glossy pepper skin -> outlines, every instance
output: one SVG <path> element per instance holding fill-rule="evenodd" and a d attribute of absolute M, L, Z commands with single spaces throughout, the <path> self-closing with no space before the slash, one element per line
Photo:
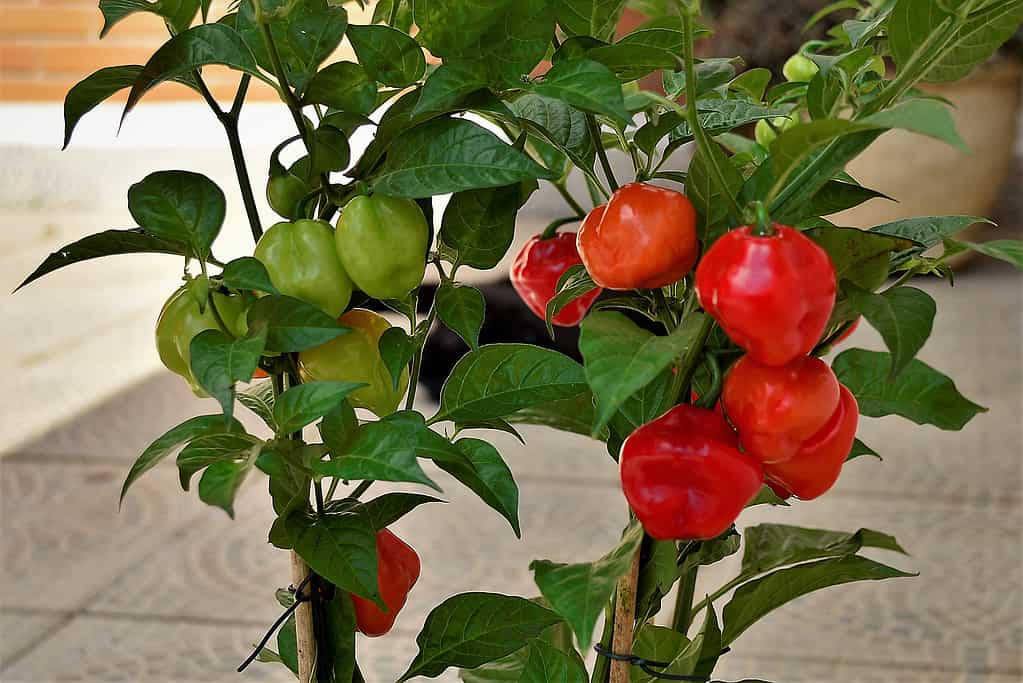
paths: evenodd
<path fill-rule="evenodd" d="M 728 232 L 714 243 L 704 256 L 696 272 L 696 288 L 701 305 L 721 326 L 728 336 L 758 362 L 778 367 L 809 353 L 818 342 L 830 318 L 835 302 L 836 278 L 831 259 L 824 250 L 796 229 L 776 224 L 770 236 L 756 236 L 749 225 Z"/>
<path fill-rule="evenodd" d="M 388 610 L 383 610 L 370 600 L 351 594 L 351 598 L 355 608 L 356 626 L 361 633 L 370 637 L 382 636 L 391 630 L 398 614 L 405 604 L 408 594 L 420 576 L 421 566 L 418 553 L 386 528 L 377 532 L 376 539 L 378 562 L 378 580 L 381 596 Z"/>
<path fill-rule="evenodd" d="M 632 183 L 618 189 L 607 204 L 593 209 L 583 223 L 577 237 L 578 251 L 587 270 L 597 285 L 612 290 L 625 290 L 655 288 L 674 283 L 692 269 L 696 261 L 698 248 L 695 226 L 696 214 L 694 207 L 685 195 L 675 191 L 641 183 Z"/>
<path fill-rule="evenodd" d="M 205 311 L 201 312 L 198 303 L 185 285 L 174 293 L 163 306 L 156 324 L 155 335 L 157 350 L 162 363 L 170 370 L 186 379 L 194 393 L 199 396 L 206 396 L 206 392 L 197 384 L 190 367 L 190 346 L 192 339 L 202 331 L 221 329 L 211 307 L 207 304 Z M 243 336 L 247 330 L 245 311 L 245 302 L 241 297 L 212 292 L 212 300 L 230 332 L 236 336 Z"/>
<path fill-rule="evenodd" d="M 765 366 L 747 355 L 739 359 L 729 371 L 724 382 L 721 401 L 728 418 L 738 431 L 741 444 L 745 452 L 765 465 L 782 462 L 794 458 L 802 445 L 822 428 L 834 414 L 840 399 L 840 385 L 830 367 L 818 358 L 803 356 L 784 366 Z"/>
<path fill-rule="evenodd" d="M 429 237 L 429 228 L 423 212 L 413 200 L 376 195 L 356 197 L 346 204 L 338 221 L 336 235 L 336 251 L 345 269 L 358 289 L 376 299 L 402 299 L 421 284 L 424 276 Z"/>
<path fill-rule="evenodd" d="M 333 317 L 340 315 L 351 299 L 352 283 L 337 257 L 334 247 L 334 235 L 329 223 L 317 220 L 304 219 L 291 222 L 280 222 L 269 228 L 259 241 L 253 254 L 266 268 L 273 284 L 284 294 L 314 305 Z"/>
<path fill-rule="evenodd" d="M 352 329 L 349 333 L 339 336 L 327 343 L 300 353 L 298 363 L 301 376 L 305 381 L 334 381 L 365 382 L 368 386 L 357 389 L 347 396 L 353 406 L 366 408 L 379 416 L 385 416 L 395 411 L 408 386 L 408 371 L 404 369 L 397 390 L 393 386 L 392 378 L 379 353 L 379 341 L 384 332 L 391 327 L 387 320 L 374 312 L 362 309 L 353 309 L 339 317 L 339 322 Z"/>
<path fill-rule="evenodd" d="M 840 385 L 840 404 L 830 419 L 819 431 L 802 444 L 794 457 L 784 462 L 764 465 L 764 472 L 768 482 L 779 496 L 784 492 L 804 500 L 810 500 L 818 497 L 827 491 L 835 484 L 852 447 L 858 423 L 858 405 L 850 390 Z"/>
<path fill-rule="evenodd" d="M 266 194 L 268 202 L 272 209 L 281 216 L 290 219 L 299 217 L 298 207 L 301 201 L 306 195 L 308 191 L 305 183 L 298 177 L 290 173 L 285 174 L 270 178 L 267 185 Z"/>
<path fill-rule="evenodd" d="M 545 240 L 539 235 L 532 238 L 525 244 L 514 260 L 510 272 L 511 283 L 521 298 L 538 317 L 545 320 L 547 303 L 555 296 L 558 281 L 568 268 L 582 263 L 576 245 L 576 233 L 563 232 Z M 578 297 L 566 305 L 552 320 L 553 324 L 568 327 L 578 325 L 602 290 L 596 288 Z"/>
<path fill-rule="evenodd" d="M 631 508 L 650 535 L 658 540 L 681 539 L 689 540 L 714 538 L 727 529 L 762 486 L 763 476 L 760 464 L 738 451 L 735 433 L 719 413 L 681 404 L 673 408 L 657 419 L 636 429 L 624 442 L 620 455 L 620 472 L 623 490 Z"/>

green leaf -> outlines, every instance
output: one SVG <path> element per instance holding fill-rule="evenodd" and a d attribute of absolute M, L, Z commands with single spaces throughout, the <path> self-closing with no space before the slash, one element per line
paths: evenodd
<path fill-rule="evenodd" d="M 942 243 L 945 239 L 954 235 L 977 223 L 983 223 L 994 225 L 991 221 L 985 218 L 970 216 L 945 216 L 941 217 L 920 217 L 900 220 L 871 228 L 870 232 L 898 237 L 915 242 L 924 247 L 932 247 Z"/>
<path fill-rule="evenodd" d="M 494 0 L 484 3 L 473 2 L 464 0 L 421 0 L 413 4 L 414 23 L 419 27 L 418 40 L 435 55 L 442 57 L 468 48 L 475 42 L 494 24 L 504 19 L 512 0 Z"/>
<path fill-rule="evenodd" d="M 150 444 L 133 464 L 124 482 L 119 499 L 122 503 L 128 489 L 141 475 L 150 470 L 178 447 L 199 436 L 232 432 L 245 433 L 244 427 L 235 419 L 226 424 L 223 415 L 206 415 L 192 418 L 171 429 Z"/>
<path fill-rule="evenodd" d="M 566 159 L 570 158 L 576 164 L 584 168 L 592 168 L 596 150 L 588 131 L 585 115 L 579 110 L 558 99 L 528 92 L 510 103 L 510 107 L 517 117 L 530 122 L 545 134 L 541 137 L 531 130 L 530 144 L 537 152 L 548 167 L 560 173 L 566 172 Z"/>
<path fill-rule="evenodd" d="M 658 541 L 651 539 L 645 539 L 641 552 L 641 561 L 637 583 L 636 614 L 637 621 L 643 622 L 653 618 L 661 609 L 662 600 L 669 592 L 679 577 L 678 548 L 675 541 Z"/>
<path fill-rule="evenodd" d="M 595 416 L 592 394 L 587 390 L 574 397 L 547 402 L 523 408 L 505 417 L 508 422 L 514 424 L 526 424 L 546 426 L 558 430 L 589 436 L 593 431 Z"/>
<path fill-rule="evenodd" d="M 294 298 L 280 295 L 270 295 L 258 299 L 248 310 L 247 319 L 250 330 L 262 325 L 266 325 L 267 335 L 266 350 L 276 352 L 298 352 L 321 345 L 337 337 L 349 333 L 350 329 L 342 325 L 315 306 Z"/>
<path fill-rule="evenodd" d="M 324 624 L 325 636 L 318 644 L 317 659 L 325 657 L 332 663 L 333 683 L 363 683 L 360 673 L 359 678 L 353 678 L 357 669 L 356 658 L 356 617 L 354 604 L 348 595 L 336 592 L 334 598 L 324 605 Z"/>
<path fill-rule="evenodd" d="M 903 286 L 887 290 L 879 294 L 874 294 L 849 283 L 844 283 L 843 290 L 852 308 L 862 315 L 882 336 L 890 352 L 893 363 L 890 376 L 896 376 L 922 347 L 930 335 L 936 310 L 936 303 L 926 292 L 912 287 Z"/>
<path fill-rule="evenodd" d="M 226 200 L 224 194 L 215 183 L 204 175 L 185 171 L 160 171 L 152 173 L 130 187 L 128 193 L 128 205 L 132 216 L 146 232 L 164 239 L 188 244 L 197 258 L 206 259 L 223 223 L 226 210 Z"/>
<path fill-rule="evenodd" d="M 343 8 L 317 0 L 298 0 L 292 3 L 281 0 L 247 0 L 240 4 L 236 24 L 238 33 L 251 51 L 259 65 L 269 72 L 275 71 L 263 33 L 254 15 L 253 2 L 263 2 L 264 14 L 270 14 L 266 19 L 287 80 L 299 93 L 303 92 L 309 80 L 316 73 L 318 66 L 338 49 L 347 27 L 347 13 Z"/>
<path fill-rule="evenodd" d="M 873 291 L 883 284 L 887 278 L 891 253 L 901 251 L 913 246 L 910 242 L 900 238 L 860 230 L 856 228 L 834 228 L 826 227 L 812 229 L 804 233 L 820 245 L 828 254 L 835 268 L 836 281 L 846 280 L 868 291 Z"/>
<path fill-rule="evenodd" d="M 489 269 L 495 267 L 508 251 L 514 237 L 515 221 L 518 210 L 536 187 L 535 181 L 495 188 L 468 190 L 454 194 L 449 202 L 442 219 L 440 238 L 443 244 L 456 251 L 459 262 L 478 269 Z"/>
<path fill-rule="evenodd" d="M 342 456 L 326 462 L 313 463 L 314 470 L 324 475 L 345 479 L 421 483 L 439 491 L 439 487 L 423 472 L 416 459 L 421 436 L 427 429 L 422 415 L 413 411 L 400 411 L 375 422 L 362 425 L 355 439 L 348 447 Z"/>
<path fill-rule="evenodd" d="M 561 0 L 558 4 L 558 22 L 568 36 L 590 36 L 606 41 L 613 37 L 618 22 L 627 3 L 626 0 Z"/>
<path fill-rule="evenodd" d="M 583 368 L 569 357 L 554 351 L 524 344 L 493 344 L 483 346 L 460 359 L 451 372 L 442 390 L 439 413 L 432 420 L 475 421 L 508 416 L 521 409 L 575 396 L 587 390 Z"/>
<path fill-rule="evenodd" d="M 805 209 L 805 213 L 820 216 L 836 213 L 859 205 L 876 198 L 891 199 L 881 192 L 852 183 L 834 180 L 824 185 L 813 198 L 811 205 Z"/>
<path fill-rule="evenodd" d="M 361 26 L 351 25 L 348 30 L 347 34 L 361 63 L 372 78 L 388 86 L 403 88 L 421 79 L 426 69 L 426 61 L 422 50 L 416 41 L 406 33 L 387 26 Z"/>
<path fill-rule="evenodd" d="M 216 433 L 199 436 L 191 440 L 179 453 L 176 462 L 179 472 L 179 480 L 183 491 L 189 491 L 191 478 L 199 471 L 213 464 L 223 461 L 233 461 L 249 457 L 251 449 L 259 441 L 248 434 L 240 433 Z"/>
<path fill-rule="evenodd" d="M 355 507 L 348 509 L 316 515 L 311 515 L 301 511 L 291 514 L 286 521 L 287 531 L 296 551 L 312 570 L 343 591 L 347 591 L 375 602 L 384 609 L 379 589 L 377 571 L 376 531 L 369 518 Z"/>
<path fill-rule="evenodd" d="M 605 425 L 627 398 L 644 387 L 681 356 L 692 342 L 702 321 L 701 316 L 690 316 L 686 323 L 668 336 L 656 336 L 634 324 L 623 314 L 606 311 L 598 311 L 589 315 L 582 323 L 579 347 L 584 359 L 586 379 L 596 398 L 596 420 L 593 426 L 594 433 Z"/>
<path fill-rule="evenodd" d="M 260 453 L 256 461 L 256 466 L 269 476 L 269 492 L 271 496 L 274 512 L 281 517 L 285 517 L 293 511 L 305 509 L 308 505 L 311 477 L 305 463 L 309 447 L 296 447 L 295 442 L 285 440 L 268 443 Z"/>
<path fill-rule="evenodd" d="M 339 458 L 347 452 L 349 446 L 357 435 L 360 424 L 351 404 L 346 399 L 335 409 L 327 413 L 317 427 L 325 446 L 334 458 Z"/>
<path fill-rule="evenodd" d="M 576 59 L 559 62 L 550 69 L 542 80 L 533 84 L 532 91 L 537 94 L 555 98 L 586 112 L 605 115 L 624 125 L 630 121 L 630 117 L 625 107 L 620 83 L 613 73 L 601 63 L 588 59 Z"/>
<path fill-rule="evenodd" d="M 436 294 L 436 300 L 437 312 L 440 319 L 448 328 L 455 332 L 474 350 L 479 350 L 479 335 L 482 328 L 485 316 L 485 300 L 481 292 L 474 287 L 445 282 L 438 290 Z"/>
<path fill-rule="evenodd" d="M 680 665 L 675 661 L 686 649 L 690 642 L 686 636 L 672 629 L 647 623 L 641 625 L 638 629 L 633 647 L 633 653 L 649 661 L 663 662 L 669 664 L 665 667 L 659 667 L 654 670 L 667 675 L 689 675 L 680 670 Z M 658 679 L 636 666 L 631 666 L 630 671 L 630 681 L 637 683 L 657 683 Z"/>
<path fill-rule="evenodd" d="M 431 458 L 441 469 L 450 474 L 480 497 L 485 503 L 503 516 L 510 524 L 517 537 L 521 537 L 518 510 L 519 493 L 511 471 L 494 446 L 480 439 L 466 438 L 452 443 L 442 436 L 427 430 L 422 433 L 419 449 L 419 455 Z"/>
<path fill-rule="evenodd" d="M 882 457 L 871 448 L 858 439 L 855 439 L 847 459 L 849 461 L 861 456 L 872 456 L 882 461 Z"/>
<path fill-rule="evenodd" d="M 146 0 L 100 0 L 99 7 L 104 19 L 104 24 L 100 33 L 100 38 L 105 37 L 112 27 L 122 19 L 136 12 L 148 12 L 156 14 L 165 19 L 169 27 L 177 34 L 189 27 L 196 15 L 200 7 L 200 0 L 160 0 L 153 2 Z"/>
<path fill-rule="evenodd" d="M 295 618 L 293 614 L 285 623 L 282 627 L 277 636 L 277 641 L 279 653 L 279 660 L 298 677 L 298 665 L 297 635 Z"/>
<path fill-rule="evenodd" d="M 643 77 L 658 69 L 674 70 L 682 67 L 682 56 L 683 34 L 678 20 L 655 20 L 642 25 L 612 45 L 596 47 L 587 51 L 586 56 L 605 65 L 622 81 L 633 81 Z"/>
<path fill-rule="evenodd" d="M 698 98 L 731 81 L 736 75 L 736 63 L 742 63 L 738 58 L 708 58 L 695 65 L 696 93 Z M 677 71 L 663 71 L 662 76 L 662 82 L 666 96 L 671 100 L 675 100 L 686 93 L 686 75 L 684 70 Z"/>
<path fill-rule="evenodd" d="M 768 119 L 787 115 L 788 111 L 782 108 L 765 106 L 743 100 L 723 99 L 707 99 L 699 101 L 697 115 L 703 128 L 713 136 L 762 119 Z M 675 124 L 670 128 L 671 138 L 676 145 L 680 141 L 692 139 L 693 135 L 690 124 L 675 112 L 667 112 L 661 116 L 670 124 Z"/>
<path fill-rule="evenodd" d="M 835 140 L 856 133 L 862 133 L 879 129 L 881 126 L 841 119 L 824 119 L 800 124 L 782 132 L 771 145 L 771 152 L 775 177 L 775 184 L 769 196 L 774 198 L 800 167 L 802 163 L 810 159 L 813 154 Z"/>
<path fill-rule="evenodd" d="M 701 541 L 694 545 L 690 545 L 682 555 L 681 563 L 677 570 L 680 575 L 684 574 L 697 567 L 714 564 L 738 552 L 740 545 L 740 537 L 734 527 L 713 539 Z"/>
<path fill-rule="evenodd" d="M 64 246 L 49 255 L 18 287 L 15 291 L 48 274 L 72 264 L 112 255 L 139 253 L 156 253 L 186 256 L 190 254 L 190 248 L 184 243 L 166 239 L 149 234 L 139 228 L 124 230 L 109 230 L 91 235 Z"/>
<path fill-rule="evenodd" d="M 924 135 L 943 141 L 965 152 L 970 151 L 959 134 L 948 107 L 945 103 L 932 99 L 912 99 L 863 119 L 862 123 L 873 124 L 886 128 L 898 128 Z"/>
<path fill-rule="evenodd" d="M 958 28 L 947 45 L 937 52 L 931 38 L 950 22 L 960 22 L 941 5 L 928 0 L 899 0 L 895 4 L 887 23 L 889 45 L 893 56 L 900 69 L 907 68 L 920 57 L 926 58 L 927 67 L 921 75 L 925 82 L 945 82 L 957 80 L 969 74 L 975 66 L 989 59 L 998 47 L 1014 34 L 1023 20 L 1023 0 L 1002 0 L 995 2 L 981 3 Z"/>
<path fill-rule="evenodd" d="M 983 243 L 963 242 L 961 243 L 975 251 L 993 258 L 999 259 L 1007 262 L 1019 269 L 1023 269 L 1023 241 L 1017 240 L 994 240 Z"/>
<path fill-rule="evenodd" d="M 636 429 L 658 417 L 668 410 L 675 402 L 676 397 L 673 392 L 675 376 L 673 368 L 667 367 L 645 386 L 628 397 L 611 418 L 609 425 L 613 434 L 623 441 Z"/>
<path fill-rule="evenodd" d="M 416 676 L 435 677 L 450 667 L 473 668 L 500 658 L 518 650 L 548 627 L 560 621 L 558 616 L 549 610 L 524 598 L 488 593 L 464 593 L 447 599 L 430 613 L 417 639 L 419 652 L 399 681 L 406 681 Z"/>
<path fill-rule="evenodd" d="M 398 389 L 402 375 L 406 370 L 416 351 L 416 345 L 415 340 L 398 327 L 389 327 L 381 336 L 378 343 L 378 347 L 381 358 L 388 371 L 392 381 L 392 386 L 395 391 Z"/>
<path fill-rule="evenodd" d="M 259 260 L 252 257 L 241 257 L 228 262 L 225 266 L 221 274 L 224 285 L 233 289 L 242 290 L 249 290 L 273 294 L 280 294 L 274 286 L 265 267 Z"/>
<path fill-rule="evenodd" d="M 895 538 L 890 535 L 864 528 L 852 533 L 808 528 L 779 524 L 760 524 L 744 529 L 744 543 L 745 547 L 740 576 L 754 577 L 782 567 L 825 558 L 853 556 L 863 548 L 876 548 L 906 554 Z"/>
<path fill-rule="evenodd" d="M 249 74 L 263 80 L 267 80 L 260 71 L 255 59 L 239 34 L 226 25 L 215 23 L 200 25 L 178 33 L 157 50 L 145 65 L 131 89 L 124 110 L 124 115 L 131 111 L 145 93 L 160 83 L 186 75 L 203 66 L 216 64 Z"/>
<path fill-rule="evenodd" d="M 988 410 L 967 399 L 959 393 L 951 379 L 918 360 L 911 360 L 896 378 L 888 379 L 892 360 L 888 353 L 849 348 L 835 359 L 832 366 L 837 377 L 856 397 L 861 414 L 872 417 L 899 415 L 918 424 L 931 424 L 941 429 L 958 431 L 977 414 Z"/>
<path fill-rule="evenodd" d="M 587 294 L 594 290 L 597 286 L 581 263 L 570 267 L 560 276 L 556 285 L 556 294 L 547 303 L 545 310 L 545 321 L 549 334 L 554 337 L 553 319 L 569 304 L 578 298 Z"/>
<path fill-rule="evenodd" d="M 270 379 L 254 384 L 246 389 L 236 393 L 236 400 L 262 419 L 265 424 L 272 430 L 276 431 L 277 427 L 273 417 L 274 395 L 273 383 Z"/>
<path fill-rule="evenodd" d="M 376 108 L 377 90 L 376 84 L 369 76 L 363 66 L 350 62 L 337 62 L 326 67 L 315 74 L 309 82 L 303 96 L 303 104 L 320 104 L 343 110 L 348 113 L 368 114 Z"/>
<path fill-rule="evenodd" d="M 625 532 L 621 541 L 611 552 L 595 562 L 574 564 L 558 564 L 545 560 L 535 560 L 529 566 L 534 572 L 534 578 L 543 595 L 553 610 L 563 617 L 575 634 L 583 651 L 589 648 L 597 618 L 605 608 L 619 578 L 629 571 L 643 537 L 643 528 L 637 523 L 633 523 Z"/>
<path fill-rule="evenodd" d="M 700 227 L 698 235 L 705 245 L 711 245 L 726 229 L 730 203 L 727 200 L 726 193 L 737 197 L 743 182 L 742 174 L 731 163 L 720 147 L 714 142 L 711 146 L 699 146 L 690 164 L 686 184 L 686 191 L 701 219 L 698 224 Z M 714 157 L 716 165 L 724 174 L 725 186 L 723 189 L 712 171 L 709 161 L 710 156 Z"/>
<path fill-rule="evenodd" d="M 574 652 L 569 654 L 541 640 L 534 640 L 528 647 L 528 656 L 522 674 L 517 680 L 523 683 L 586 683 L 588 679 L 586 670 L 579 656 Z"/>
<path fill-rule="evenodd" d="M 326 381 L 316 381 L 300 384 L 289 388 L 277 398 L 274 408 L 274 417 L 280 434 L 287 434 L 298 431 L 307 425 L 336 409 L 344 398 L 353 391 L 366 385 L 366 383 Z"/>
<path fill-rule="evenodd" d="M 335 171 L 343 171 L 348 167 L 350 160 L 350 148 L 347 136 L 341 130 L 328 125 L 321 125 L 312 133 L 312 153 L 310 157 L 311 173 L 317 174 Z"/>
<path fill-rule="evenodd" d="M 725 626 L 722 641 L 722 645 L 729 645 L 751 625 L 773 610 L 803 595 L 828 587 L 856 581 L 877 580 L 914 576 L 914 574 L 901 571 L 860 556 L 853 555 L 814 562 L 780 570 L 739 587 L 723 612 Z"/>
<path fill-rule="evenodd" d="M 236 340 L 218 330 L 205 330 L 192 338 L 189 349 L 191 370 L 196 382 L 221 404 L 226 419 L 230 420 L 233 415 L 236 381 L 250 381 L 263 353 L 266 340 L 265 328 L 256 328 L 254 333 Z"/>
<path fill-rule="evenodd" d="M 521 152 L 503 142 L 491 132 L 467 120 L 443 118 L 421 125 L 402 135 L 390 151 L 373 180 L 374 191 L 393 196 L 416 198 L 473 189 L 504 186 L 524 180 L 552 177 L 550 173 Z"/>
<path fill-rule="evenodd" d="M 486 79 L 479 68 L 471 64 L 442 64 L 435 69 L 426 80 L 414 109 L 412 115 L 440 114 L 458 106 L 467 96 L 486 86 Z"/>
<path fill-rule="evenodd" d="M 230 518 L 234 518 L 233 504 L 238 490 L 252 468 L 255 459 L 251 457 L 242 462 L 235 462 L 231 460 L 222 460 L 207 467 L 200 478 L 198 489 L 198 495 L 201 501 L 209 505 L 223 509 Z"/>
<path fill-rule="evenodd" d="M 142 65 L 125 65 L 101 68 L 73 86 L 65 96 L 64 107 L 65 130 L 63 148 L 67 148 L 74 129 L 83 116 L 105 100 L 121 90 L 132 86 L 142 71 Z"/>
<path fill-rule="evenodd" d="M 435 502 L 445 502 L 427 495 L 408 493 L 387 493 L 362 504 L 362 511 L 369 519 L 371 523 L 376 530 L 384 529 L 401 518 L 420 505 Z"/>

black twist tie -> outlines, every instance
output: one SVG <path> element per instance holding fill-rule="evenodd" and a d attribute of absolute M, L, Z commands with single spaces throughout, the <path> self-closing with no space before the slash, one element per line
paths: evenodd
<path fill-rule="evenodd" d="M 668 667 L 671 663 L 646 659 L 633 654 L 624 654 L 616 653 L 598 644 L 593 648 L 599 655 L 615 661 L 625 662 L 631 665 L 639 667 L 643 672 L 652 677 L 663 680 L 684 681 L 695 683 L 706 683 L 710 681 L 710 676 L 700 676 L 664 673 L 656 670 Z M 731 648 L 724 648 L 720 654 L 726 654 Z"/>
<path fill-rule="evenodd" d="M 314 575 L 311 573 L 296 587 L 290 585 L 288 590 L 294 594 L 295 598 L 293 604 L 285 609 L 283 613 L 276 619 L 251 653 L 235 671 L 241 673 L 258 657 L 270 639 L 277 631 L 298 608 L 301 604 L 312 600 L 312 593 L 306 595 L 303 591 Z"/>

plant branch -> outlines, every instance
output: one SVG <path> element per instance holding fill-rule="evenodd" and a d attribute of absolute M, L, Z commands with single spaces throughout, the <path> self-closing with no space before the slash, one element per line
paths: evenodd
<path fill-rule="evenodd" d="M 613 193 L 615 191 L 620 188 L 615 177 L 605 149 L 602 143 L 600 128 L 596 120 L 595 115 L 589 113 L 585 115 L 588 130 L 607 181 Z"/>
<path fill-rule="evenodd" d="M 733 195 L 725 179 L 724 173 L 718 164 L 718 160 L 710 150 L 714 143 L 703 128 L 698 116 L 697 105 L 693 28 L 693 18 L 690 8 L 679 6 L 683 29 L 683 55 L 685 64 L 686 86 L 686 108 L 687 118 L 698 146 L 705 150 L 706 163 L 723 195 L 727 200 L 734 216 L 741 217 L 742 211 L 737 200 Z"/>
<path fill-rule="evenodd" d="M 576 214 L 577 217 L 584 218 L 587 214 L 584 208 L 579 203 L 567 188 L 564 182 L 552 181 L 552 185 L 555 187 L 566 203 Z"/>
<path fill-rule="evenodd" d="M 691 622 L 692 609 L 697 575 L 699 568 L 697 564 L 683 575 L 676 598 L 672 624 L 674 630 L 684 635 L 688 632 Z"/>

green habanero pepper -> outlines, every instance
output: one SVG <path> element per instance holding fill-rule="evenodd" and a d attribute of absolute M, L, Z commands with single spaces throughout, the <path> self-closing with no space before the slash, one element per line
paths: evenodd
<path fill-rule="evenodd" d="M 385 318 L 373 312 L 362 309 L 352 309 L 339 318 L 339 322 L 352 330 L 348 333 L 340 336 L 327 343 L 300 353 L 298 363 L 300 373 L 304 381 L 332 381 L 365 382 L 369 386 L 362 387 L 349 394 L 348 399 L 353 406 L 366 408 L 381 417 L 393 413 L 396 409 L 407 389 L 409 380 L 407 368 L 403 371 L 396 390 L 391 376 L 380 355 L 379 339 L 391 326 Z"/>
<path fill-rule="evenodd" d="M 296 176 L 290 173 L 270 178 L 267 185 L 266 194 L 268 202 L 273 210 L 280 215 L 288 219 L 300 218 L 299 205 L 308 193 L 306 183 Z"/>
<path fill-rule="evenodd" d="M 333 317 L 337 317 L 349 303 L 353 289 L 352 282 L 335 253 L 333 230 L 327 222 L 317 220 L 303 219 L 292 222 L 280 222 L 268 229 L 255 248 L 254 256 L 265 266 L 274 285 L 282 293 L 314 305 Z"/>
<path fill-rule="evenodd" d="M 193 337 L 206 330 L 221 330 L 210 303 L 214 304 L 229 332 L 238 337 L 245 335 L 247 330 L 246 315 L 246 302 L 242 297 L 213 292 L 205 310 L 201 312 L 198 303 L 186 285 L 178 289 L 164 304 L 156 324 L 155 335 L 157 350 L 162 363 L 170 370 L 186 379 L 195 394 L 204 397 L 206 393 L 195 380 L 190 367 L 190 345 Z"/>
<path fill-rule="evenodd" d="M 338 221 L 336 236 L 337 255 L 356 286 L 369 296 L 379 299 L 403 299 L 423 281 L 429 237 L 429 228 L 423 212 L 414 201 L 380 195 L 355 197 L 345 206 Z"/>

